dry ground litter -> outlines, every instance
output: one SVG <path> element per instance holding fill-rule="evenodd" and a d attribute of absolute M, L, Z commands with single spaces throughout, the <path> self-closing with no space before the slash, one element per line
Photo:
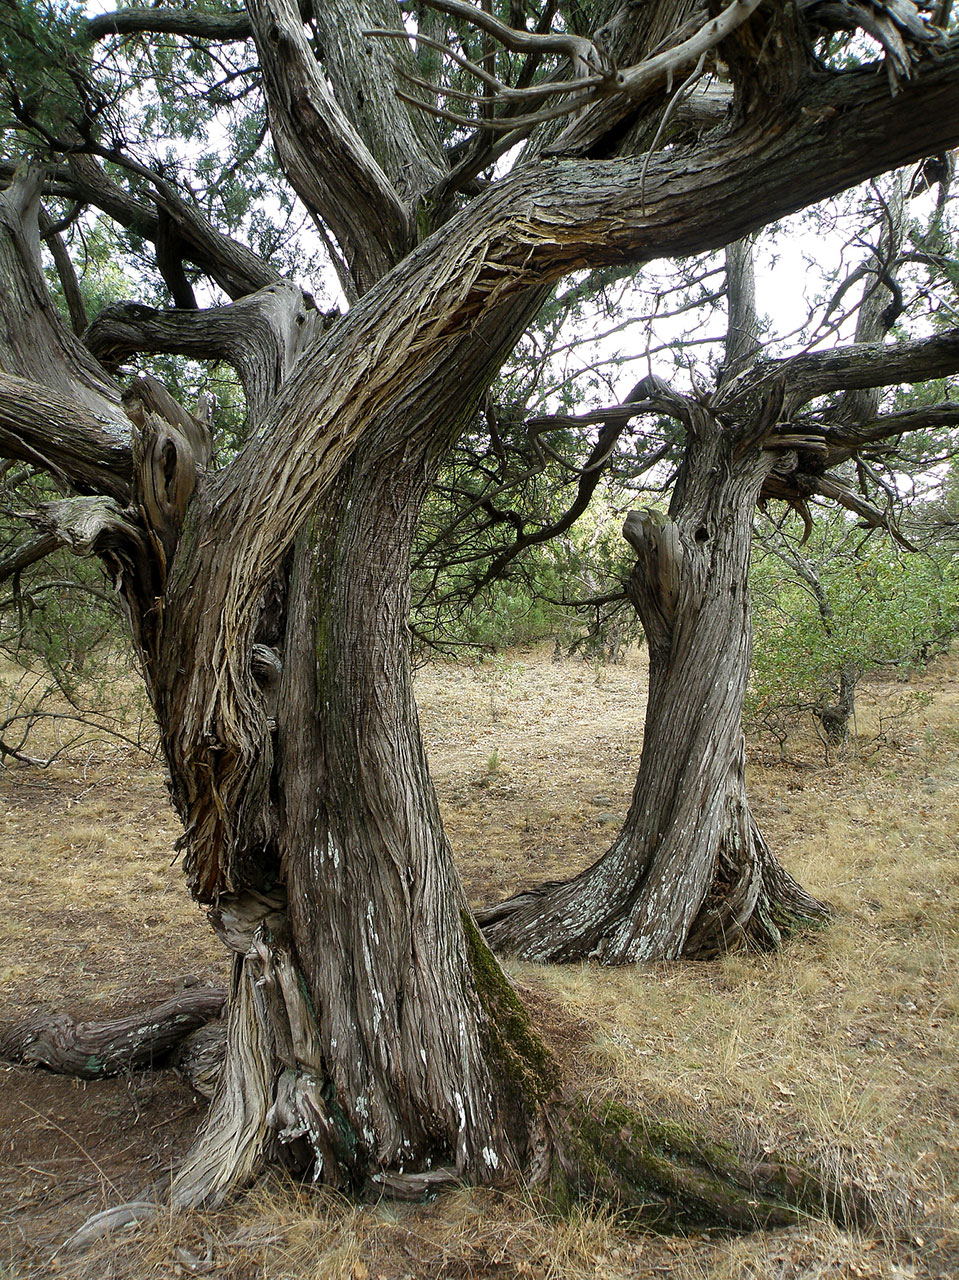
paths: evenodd
<path fill-rule="evenodd" d="M 767 836 L 793 873 L 837 908 L 834 923 L 771 956 L 737 954 L 717 963 L 624 968 L 508 966 L 572 1080 L 598 1096 L 615 1096 L 713 1129 L 750 1150 L 789 1149 L 871 1189 L 882 1214 L 875 1232 L 855 1237 L 813 1220 L 794 1230 L 727 1240 L 642 1236 L 601 1211 L 555 1220 L 525 1194 L 465 1189 L 427 1206 L 359 1205 L 270 1176 L 221 1211 L 185 1214 L 115 1236 L 78 1259 L 55 1250 L 89 1214 L 164 1183 L 202 1118 L 203 1103 L 168 1069 L 87 1084 L 0 1063 L 0 1277 L 7 1280 L 54 1276 L 125 1280 L 203 1275 L 242 1280 L 418 1280 L 489 1276 L 565 1280 L 668 1276 L 689 1280 L 950 1280 L 959 1276 L 959 965 L 959 660 L 947 657 L 908 682 L 876 682 L 863 691 L 854 746 L 830 759 L 813 736 L 793 739 L 784 758 L 758 741 L 750 744 L 750 794 Z M 103 741 L 62 757 L 47 771 L 14 765 L 0 771 L 0 855 L 4 888 L 0 1020 L 6 1024 L 40 1007 L 96 1020 L 170 994 L 179 986 L 225 983 L 225 958 L 184 889 L 174 849 L 178 831 L 157 761 Z M 546 652 L 508 653 L 466 666 L 431 664 L 418 675 L 418 697 L 434 775 L 469 894 L 477 904 L 584 866 L 609 846 L 628 802 L 642 739 L 646 661 L 638 650 L 619 666 L 552 661 Z"/>

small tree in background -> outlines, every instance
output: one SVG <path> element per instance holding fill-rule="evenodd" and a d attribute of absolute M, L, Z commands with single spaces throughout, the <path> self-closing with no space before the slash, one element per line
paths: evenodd
<path fill-rule="evenodd" d="M 810 717 L 828 750 L 841 746 L 853 731 L 857 689 L 862 676 L 874 673 L 907 676 L 947 649 L 959 630 L 959 573 L 952 548 L 938 545 L 910 553 L 882 534 L 870 535 L 845 515 L 817 516 L 810 537 L 797 518 L 773 525 L 760 522 L 752 579 L 756 635 L 751 684 L 746 706 L 747 723 L 783 745 L 800 720 Z"/>

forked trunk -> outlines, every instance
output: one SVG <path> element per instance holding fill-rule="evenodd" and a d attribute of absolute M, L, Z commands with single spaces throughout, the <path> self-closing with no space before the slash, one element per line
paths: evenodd
<path fill-rule="evenodd" d="M 392 54 L 368 46 L 392 5 L 316 5 L 311 37 L 294 2 L 250 0 L 250 20 L 274 142 L 292 186 L 343 253 L 343 281 L 355 304 L 328 331 L 270 267 L 214 229 L 166 176 L 136 163 L 143 191 L 133 195 L 70 144 L 67 187 L 156 243 L 158 267 L 185 312 L 174 321 L 128 308 L 112 320 L 138 328 L 129 349 L 224 356 L 241 374 L 251 414 L 250 439 L 231 464 L 204 475 L 210 442 L 203 425 L 154 388 L 121 406 L 119 390 L 58 320 L 45 288 L 35 216 L 43 177 L 16 180 L 0 206 L 2 333 L 0 428 L 7 456 L 42 468 L 81 494 L 44 507 L 40 528 L 107 565 L 127 605 L 162 731 L 192 890 L 235 955 L 225 1067 L 203 1136 L 171 1189 L 175 1206 L 219 1199 L 280 1149 L 294 1168 L 330 1183 L 416 1193 L 456 1175 L 483 1181 L 519 1165 L 582 1195 L 602 1194 L 658 1219 L 717 1226 L 796 1218 L 781 1202 L 823 1206 L 823 1189 L 780 1167 L 742 1170 L 709 1145 L 638 1121 L 622 1108 L 558 1102 L 556 1068 L 465 908 L 425 766 L 410 689 L 405 625 L 410 527 L 435 463 L 481 398 L 552 282 L 571 272 L 706 250 L 884 168 L 955 144 L 955 74 L 949 58 L 927 67 L 893 113 L 873 72 L 808 75 L 800 33 L 749 2 L 696 31 L 698 5 L 657 3 L 611 32 L 609 47 L 631 58 L 628 113 L 659 136 L 662 92 L 724 33 L 734 108 L 700 140 L 670 131 L 664 150 L 615 161 L 622 116 L 585 141 L 596 114 L 588 107 L 542 165 L 530 153 L 503 178 L 474 182 L 493 162 L 481 130 L 446 157 L 427 126 L 393 94 Z M 748 662 L 747 528 L 765 463 L 706 433 L 695 439 L 672 521 L 631 523 L 645 570 L 634 591 L 656 651 L 647 749 L 629 818 L 616 847 L 591 873 L 536 900 L 531 954 L 598 954 L 609 960 L 669 954 L 776 923 L 784 881 L 756 835 L 742 795 L 739 710 Z M 193 309 L 181 258 L 200 266 L 237 301 L 209 315 Z M 950 358 L 954 336 L 941 335 L 907 368 Z"/>
<path fill-rule="evenodd" d="M 593 957 L 610 964 L 716 954 L 744 942 L 763 947 L 776 946 L 785 930 L 826 917 L 827 909 L 799 887 L 775 861 L 755 823 L 746 800 L 741 712 L 749 671 L 751 638 L 748 578 L 753 510 L 772 455 L 753 448 L 737 459 L 730 439 L 703 426 L 688 442 L 686 460 L 668 518 L 656 511 L 632 512 L 623 531 L 639 557 L 627 588 L 649 639 L 650 679 L 643 752 L 629 812 L 615 844 L 597 863 L 570 881 L 541 886 L 480 913 L 478 918 L 493 948 L 552 963 Z"/>

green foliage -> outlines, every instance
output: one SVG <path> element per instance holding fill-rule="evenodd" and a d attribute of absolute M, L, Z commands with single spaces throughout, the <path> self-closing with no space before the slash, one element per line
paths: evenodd
<path fill-rule="evenodd" d="M 0 647 L 11 660 L 28 663 L 39 657 L 63 693 L 72 699 L 79 696 L 81 684 L 88 682 L 97 665 L 97 653 L 106 640 L 117 641 L 122 633 L 121 622 L 116 604 L 97 562 L 77 559 L 64 550 L 48 557 L 39 571 L 33 573 L 3 600 L 2 628 Z"/>
<path fill-rule="evenodd" d="M 623 511 L 666 487 L 683 434 L 672 419 L 653 414 L 626 427 L 610 442 L 601 416 L 592 422 L 576 420 L 583 412 L 615 403 L 649 371 L 647 361 L 638 359 L 633 341 L 638 288 L 634 267 L 577 272 L 549 297 L 505 364 L 473 426 L 454 447 L 426 503 L 413 556 L 414 629 L 421 642 L 451 651 L 467 646 L 492 650 L 551 639 L 559 652 L 576 652 L 598 659 L 618 657 L 624 645 L 641 638 L 641 628 L 621 592 L 632 561 L 621 533 Z M 678 308 L 709 303 L 710 267 L 697 259 L 690 284 L 681 270 L 656 302 L 679 297 Z M 617 352 L 611 344 L 622 341 L 629 351 Z"/>
<path fill-rule="evenodd" d="M 27 574 L 0 601 L 0 759 L 9 755 L 43 765 L 82 741 L 107 735 L 153 750 L 153 723 L 141 685 L 131 678 L 135 666 L 129 640 L 116 598 L 97 563 L 79 560 L 66 551 L 53 554 Z"/>
<path fill-rule="evenodd" d="M 246 241 L 252 250 L 284 273 L 309 281 L 315 295 L 327 296 L 320 274 L 323 256 L 315 241 L 301 235 L 309 220 L 284 179 L 269 141 L 262 91 L 251 46 L 240 41 L 214 46 L 181 36 L 148 34 L 106 38 L 89 45 L 82 37 L 87 17 L 83 7 L 64 0 L 0 0 L 0 154 L 17 164 L 26 155 L 56 161 L 75 148 L 102 155 L 107 175 L 149 211 L 156 196 L 148 169 L 190 201 L 220 230 Z M 103 276 L 106 262 L 122 274 L 125 268 L 137 284 L 118 290 L 120 296 L 155 305 L 168 305 L 169 292 L 157 269 L 152 248 L 135 225 L 112 231 L 109 256 L 101 256 L 96 240 L 107 234 L 83 214 L 69 232 L 70 247 L 86 292 L 84 260 L 92 260 L 93 277 Z M 183 8 L 214 8 L 203 1 L 187 0 Z M 200 273 L 188 265 L 187 277 L 196 284 Z M 88 301 L 91 318 L 98 310 L 96 295 Z"/>
<path fill-rule="evenodd" d="M 101 216 L 81 226 L 74 225 L 68 231 L 68 242 L 75 250 L 73 256 L 78 272 L 77 277 L 81 296 L 87 316 L 93 318 L 106 306 L 119 301 L 141 296 L 140 285 L 125 265 L 125 244 L 109 220 Z M 60 278 L 52 263 L 48 262 L 45 267 L 46 280 L 52 296 L 65 320 L 70 318 Z"/>
<path fill-rule="evenodd" d="M 37 136 L 90 137 L 98 131 L 103 115 L 110 111 L 116 97 L 116 81 L 106 73 L 93 75 L 88 53 L 74 35 L 84 20 L 83 7 L 60 0 L 0 0 L 0 126 L 5 132 L 18 123 L 29 126 Z"/>
<path fill-rule="evenodd" d="M 590 658 L 617 659 L 625 645 L 641 640 L 641 630 L 631 607 L 621 598 L 622 582 L 630 567 L 629 550 L 620 533 L 622 517 L 607 501 L 597 498 L 586 515 L 564 535 L 528 549 L 508 565 L 508 569 L 473 595 L 469 567 L 450 563 L 428 573 L 423 567 L 414 573 L 414 631 L 421 644 L 453 652 L 466 648 L 495 652 L 512 647 L 550 641 L 559 653 L 578 653 Z"/>
<path fill-rule="evenodd" d="M 751 577 L 754 614 L 754 648 L 751 683 L 746 706 L 746 722 L 783 740 L 804 714 L 818 718 L 837 698 L 844 668 L 854 681 L 871 672 L 889 671 L 904 675 L 917 669 L 946 648 L 959 630 L 959 565 L 948 548 L 909 554 L 883 535 L 868 537 L 840 513 L 817 521 L 806 545 L 799 548 L 799 521 L 786 523 L 778 549 L 772 537 L 756 549 Z"/>

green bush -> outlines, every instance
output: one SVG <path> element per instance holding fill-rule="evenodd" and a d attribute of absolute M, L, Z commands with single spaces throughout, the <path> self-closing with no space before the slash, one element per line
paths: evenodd
<path fill-rule="evenodd" d="M 893 671 L 902 674 L 915 670 L 946 649 L 959 630 L 959 567 L 948 549 L 910 554 L 883 535 L 867 537 L 840 515 L 818 521 L 806 545 L 800 548 L 798 529 L 787 525 L 777 551 L 775 539 L 756 547 L 751 577 L 754 615 L 754 651 L 751 683 L 746 705 L 746 722 L 752 729 L 767 729 L 781 740 L 805 714 L 822 724 L 823 712 L 836 704 L 844 671 L 854 687 L 860 677 L 870 672 Z"/>

